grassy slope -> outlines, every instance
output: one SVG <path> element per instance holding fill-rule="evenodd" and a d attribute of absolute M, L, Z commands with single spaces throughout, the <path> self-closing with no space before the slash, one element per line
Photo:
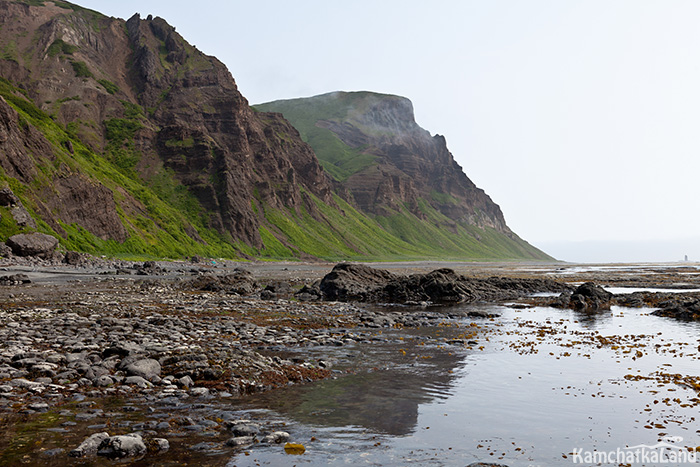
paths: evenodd
<path fill-rule="evenodd" d="M 345 144 L 330 130 L 316 126 L 316 121 L 323 120 L 342 121 L 346 118 L 353 99 L 332 97 L 327 95 L 309 99 L 296 99 L 279 101 L 254 106 L 255 110 L 278 112 L 282 113 L 286 119 L 293 123 L 304 141 L 314 148 L 324 169 L 337 179 L 342 181 L 351 175 L 373 164 L 375 160 L 375 156 L 368 154 L 363 154 L 361 148 L 353 148 Z"/>
<path fill-rule="evenodd" d="M 50 186 L 54 175 L 64 163 L 73 172 L 82 173 L 98 181 L 114 191 L 119 213 L 131 236 L 123 243 L 100 239 L 76 225 L 60 224 L 68 235 L 61 239 L 61 245 L 67 249 L 128 257 L 178 257 L 195 254 L 236 257 L 237 251 L 216 233 L 203 227 L 191 204 L 195 201 L 184 193 L 177 182 L 171 178 L 163 183 L 159 194 L 136 177 L 130 169 L 131 162 L 124 163 L 124 158 L 116 157 L 113 152 L 129 151 L 128 143 L 122 147 L 115 144 L 115 151 L 108 150 L 104 155 L 95 154 L 74 135 L 57 124 L 7 81 L 0 78 L 0 95 L 20 114 L 20 125 L 31 125 L 40 131 L 52 146 L 56 161 L 37 161 L 39 175 L 31 185 L 24 185 L 0 171 L 0 185 L 7 184 L 19 196 L 25 206 L 33 215 L 38 211 L 33 197 L 45 187 Z M 124 198 L 119 189 L 124 189 L 145 207 L 147 215 L 130 215 L 121 207 Z M 16 225 L 10 216 L 1 211 L 2 219 L 0 226 L 0 239 L 4 239 L 23 230 Z M 196 243 L 184 231 L 182 225 L 194 224 L 207 244 Z M 46 223 L 40 221 L 38 230 L 58 236 Z M 66 144 L 70 140 L 75 154 L 66 151 Z M 129 135 L 120 134 L 115 139 L 123 138 L 128 139 Z M 127 129 L 131 125 L 119 121 Z"/>

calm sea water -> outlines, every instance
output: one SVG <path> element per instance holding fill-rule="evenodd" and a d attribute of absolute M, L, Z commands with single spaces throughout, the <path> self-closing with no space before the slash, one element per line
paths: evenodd
<path fill-rule="evenodd" d="M 502 315 L 496 319 L 445 321 L 443 326 L 428 329 L 383 331 L 386 342 L 369 346 L 360 344 L 332 349 L 330 358 L 340 372 L 356 371 L 333 379 L 261 395 L 246 400 L 241 409 L 285 422 L 293 440 L 307 447 L 304 455 L 287 455 L 281 446 L 258 446 L 229 460 L 229 466 L 280 465 L 401 465 L 454 466 L 480 461 L 519 466 L 595 465 L 585 454 L 643 451 L 634 465 L 659 465 L 655 457 L 664 446 L 666 459 L 700 445 L 700 416 L 697 391 L 691 387 L 699 373 L 700 326 L 696 323 L 685 323 L 648 315 L 651 310 L 618 308 L 593 315 L 546 308 L 516 309 L 492 305 L 468 307 Z M 303 350 L 304 359 L 326 358 L 329 349 Z M 454 337 L 478 342 L 471 345 L 446 343 Z"/>

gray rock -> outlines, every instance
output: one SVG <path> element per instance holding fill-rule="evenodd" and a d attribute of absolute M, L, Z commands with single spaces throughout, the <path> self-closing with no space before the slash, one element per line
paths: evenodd
<path fill-rule="evenodd" d="M 97 387 L 107 387 L 113 384 L 114 384 L 114 380 L 109 376 L 105 375 L 101 376 L 100 376 L 94 380 L 94 385 Z"/>
<path fill-rule="evenodd" d="M 183 376 L 183 377 L 177 380 L 177 384 L 181 386 L 181 387 L 185 387 L 189 388 L 193 386 L 194 386 L 194 382 L 190 376 Z"/>
<path fill-rule="evenodd" d="M 140 376 L 128 376 L 124 381 L 125 384 L 130 385 L 135 385 L 142 388 L 148 388 L 153 387 L 153 384 L 148 381 L 142 377 Z"/>
<path fill-rule="evenodd" d="M 290 437 L 289 433 L 281 431 L 277 431 L 267 435 L 263 438 L 263 442 L 272 444 L 273 443 L 278 444 L 283 443 L 288 441 Z"/>
<path fill-rule="evenodd" d="M 7 207 L 19 204 L 20 200 L 8 186 L 4 188 L 0 189 L 0 206 L 3 206 Z"/>
<path fill-rule="evenodd" d="M 146 453 L 147 448 L 140 435 L 131 433 L 133 434 L 113 436 L 103 440 L 99 447 L 98 455 L 110 458 L 120 458 L 140 456 Z"/>
<path fill-rule="evenodd" d="M 169 442 L 167 439 L 161 438 L 155 438 L 150 441 L 150 445 L 154 451 L 161 452 L 169 450 L 170 446 Z"/>
<path fill-rule="evenodd" d="M 233 447 L 239 447 L 246 446 L 252 444 L 255 440 L 254 436 L 236 436 L 226 441 L 226 446 Z"/>
<path fill-rule="evenodd" d="M 19 234 L 11 236 L 6 242 L 16 256 L 34 256 L 42 258 L 49 258 L 57 247 L 59 242 L 55 237 L 41 233 L 33 233 L 29 234 Z"/>
<path fill-rule="evenodd" d="M 202 387 L 196 387 L 190 389 L 190 394 L 193 396 L 208 396 L 209 394 L 209 389 Z"/>
<path fill-rule="evenodd" d="M 21 227 L 28 227 L 32 229 L 36 229 L 37 225 L 35 221 L 31 216 L 24 206 L 20 202 L 20 204 L 12 208 L 10 212 L 17 225 Z"/>
<path fill-rule="evenodd" d="M 125 370 L 128 376 L 139 376 L 148 380 L 160 375 L 161 369 L 161 365 L 157 360 L 151 359 L 142 359 L 126 366 Z"/>
<path fill-rule="evenodd" d="M 33 403 L 28 405 L 28 408 L 37 412 L 46 412 L 49 410 L 49 406 L 47 403 L 37 402 L 38 403 Z"/>
<path fill-rule="evenodd" d="M 96 433 L 92 435 L 83 441 L 78 447 L 74 449 L 69 452 L 69 456 L 74 457 L 84 457 L 90 455 L 96 454 L 100 446 L 103 441 L 109 438 L 109 434 L 105 432 L 100 433 Z"/>
<path fill-rule="evenodd" d="M 237 437 L 248 436 L 252 436 L 256 435 L 260 432 L 260 428 L 257 424 L 251 423 L 237 423 L 230 426 L 230 431 Z"/>

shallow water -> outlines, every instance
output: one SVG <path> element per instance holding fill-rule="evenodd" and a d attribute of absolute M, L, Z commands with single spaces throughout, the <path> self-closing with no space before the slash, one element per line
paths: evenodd
<path fill-rule="evenodd" d="M 274 465 L 465 465 L 477 461 L 501 463 L 511 466 L 568 465 L 582 459 L 576 453 L 611 451 L 631 452 L 630 446 L 667 444 L 672 455 L 700 444 L 697 391 L 682 385 L 700 381 L 681 378 L 700 375 L 698 360 L 700 326 L 649 315 L 649 310 L 618 308 L 594 315 L 545 308 L 519 309 L 487 305 L 467 308 L 502 314 L 498 319 L 453 321 L 437 328 L 383 332 L 390 342 L 367 346 L 359 345 L 334 349 L 330 358 L 339 370 L 360 369 L 358 373 L 249 398 L 240 407 L 284 422 L 293 439 L 307 447 L 301 456 L 287 456 L 281 446 L 258 446 L 229 460 L 231 466 Z M 327 357 L 328 349 L 303 350 L 304 358 Z M 473 345 L 448 345 L 445 340 L 456 337 L 479 341 Z M 633 465 L 658 465 L 642 461 Z"/>

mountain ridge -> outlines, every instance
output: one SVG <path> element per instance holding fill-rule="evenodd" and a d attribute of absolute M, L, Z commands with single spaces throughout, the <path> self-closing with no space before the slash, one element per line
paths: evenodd
<path fill-rule="evenodd" d="M 379 258 L 551 259 L 518 238 L 499 238 L 503 233 L 484 224 L 466 238 L 464 231 L 447 232 L 436 219 L 447 225 L 448 217 L 404 208 L 403 201 L 391 205 L 392 214 L 399 213 L 405 232 L 401 236 L 385 222 L 363 213 L 348 187 L 324 170 L 310 145 L 303 141 L 297 129 L 279 114 L 255 111 L 239 92 L 232 74 L 222 63 L 191 46 L 163 18 L 133 16 L 128 20 L 108 17 L 64 1 L 0 0 L 0 129 L 5 128 L 5 138 L 0 134 L 0 185 L 11 187 L 37 225 L 37 230 L 59 237 L 64 248 L 97 253 L 149 255 L 175 257 L 191 254 L 245 258 L 317 258 L 334 259 Z M 0 206 L 0 239 L 32 229 L 15 221 L 8 208 Z M 429 245 L 424 239 L 438 235 L 439 245 Z M 400 183 L 411 184 L 405 176 Z"/>

